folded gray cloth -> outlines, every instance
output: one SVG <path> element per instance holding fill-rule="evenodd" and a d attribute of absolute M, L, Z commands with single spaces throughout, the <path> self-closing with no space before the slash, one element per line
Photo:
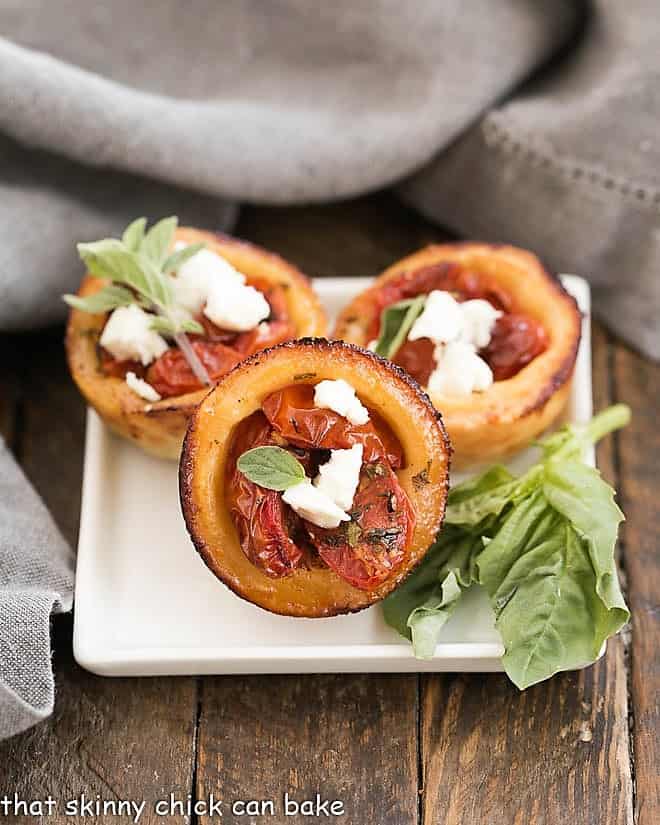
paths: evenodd
<path fill-rule="evenodd" d="M 592 0 L 590 18 L 580 34 L 585 3 L 574 0 L 451 0 L 402 3 L 397 0 L 337 0 L 333 3 L 192 0 L 184 6 L 175 0 L 114 0 L 113 4 L 86 0 L 0 0 L 0 289 L 0 329 L 21 329 L 64 318 L 60 293 L 75 288 L 81 273 L 73 242 L 117 233 L 134 216 L 178 213 L 185 223 L 214 228 L 230 223 L 236 202 L 290 203 L 346 197 L 398 182 L 403 197 L 430 217 L 469 236 L 514 242 L 536 249 L 554 267 L 587 275 L 596 287 L 596 307 L 618 332 L 655 357 L 660 357 L 658 329 L 660 244 L 659 236 L 660 100 L 656 93 L 660 39 L 652 0 Z M 47 646 L 49 611 L 70 606 L 70 587 L 63 545 L 25 487 L 18 499 L 12 485 L 2 496 L 14 496 L 0 532 L 1 661 L 0 738 L 46 714 L 53 696 Z M 568 53 L 539 81 L 515 92 L 528 77 L 564 47 Z M 13 596 L 16 581 L 30 581 L 20 598 Z M 29 645 L 15 638 L 20 616 Z M 17 579 L 16 550 L 25 567 Z"/>
<path fill-rule="evenodd" d="M 72 604 L 73 578 L 71 552 L 42 503 L 17 466 L 4 443 L 0 438 L 0 738 L 11 736 L 24 730 L 45 718 L 53 711 L 54 685 L 50 662 L 50 645 L 49 634 L 51 613 L 70 610 Z"/>

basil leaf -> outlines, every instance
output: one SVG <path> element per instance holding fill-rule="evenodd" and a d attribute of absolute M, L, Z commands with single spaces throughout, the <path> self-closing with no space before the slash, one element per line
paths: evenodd
<path fill-rule="evenodd" d="M 127 227 L 122 235 L 122 242 L 130 251 L 135 252 L 139 251 L 143 238 L 144 238 L 147 221 L 145 217 L 142 217 L 135 220 Z"/>
<path fill-rule="evenodd" d="M 176 272 L 184 262 L 192 257 L 205 247 L 205 243 L 198 243 L 188 245 L 172 253 L 165 261 L 162 268 L 165 273 Z"/>
<path fill-rule="evenodd" d="M 624 517 L 614 500 L 614 492 L 606 483 L 596 469 L 576 461 L 559 463 L 549 461 L 544 478 L 544 494 L 555 510 L 565 516 L 586 544 L 597 579 L 597 593 L 607 607 L 627 609 L 620 589 L 614 557 L 618 528 Z"/>
<path fill-rule="evenodd" d="M 264 446 L 251 449 L 242 454 L 237 461 L 237 467 L 249 480 L 258 485 L 265 488 L 278 491 L 283 491 L 305 480 L 305 470 L 298 460 L 287 451 L 277 446 Z"/>
<path fill-rule="evenodd" d="M 392 358 L 396 353 L 405 340 L 414 322 L 423 310 L 426 299 L 426 295 L 421 295 L 416 298 L 399 302 L 386 307 L 381 314 L 380 334 L 374 351 L 379 355 L 386 358 Z"/>
<path fill-rule="evenodd" d="M 118 284 L 109 284 L 92 295 L 81 297 L 74 295 L 64 295 L 63 298 L 66 303 L 72 307 L 91 314 L 98 314 L 107 312 L 116 308 L 129 305 L 135 302 L 135 294 L 128 289 Z"/>
<path fill-rule="evenodd" d="M 415 655 L 421 658 L 431 658 L 434 652 L 439 632 L 453 611 L 463 591 L 475 581 L 475 558 L 484 546 L 479 535 L 465 534 L 455 528 L 447 527 L 428 551 L 424 559 L 412 575 L 382 603 L 385 621 L 402 635 L 412 640 Z"/>
<path fill-rule="evenodd" d="M 629 616 L 619 585 L 614 557 L 618 527 L 623 517 L 614 500 L 614 493 L 597 471 L 579 461 L 585 447 L 629 421 L 629 409 L 619 404 L 599 414 L 586 425 L 567 428 L 542 441 L 543 454 L 540 462 L 517 479 L 500 466 L 453 489 L 449 494 L 445 528 L 417 570 L 384 602 L 385 619 L 403 635 L 413 640 L 416 655 L 432 656 L 439 630 L 452 611 L 463 589 L 475 582 L 487 590 L 505 648 L 503 664 L 511 680 L 522 689 L 561 671 L 584 666 L 597 658 L 605 640 L 624 625 Z"/>
<path fill-rule="evenodd" d="M 174 236 L 178 223 L 177 217 L 173 216 L 161 220 L 151 227 L 144 237 L 140 245 L 140 253 L 148 259 L 160 270 L 168 254 L 169 249 L 173 241 Z"/>
<path fill-rule="evenodd" d="M 596 577 L 585 547 L 572 525 L 564 518 L 538 543 L 529 545 L 491 596 L 491 601 L 501 605 L 497 613 L 496 625 L 505 646 L 503 664 L 509 678 L 521 689 L 548 678 L 557 672 L 581 667 L 597 659 L 604 641 L 623 626 L 629 617 L 626 609 L 608 609 L 596 593 Z"/>

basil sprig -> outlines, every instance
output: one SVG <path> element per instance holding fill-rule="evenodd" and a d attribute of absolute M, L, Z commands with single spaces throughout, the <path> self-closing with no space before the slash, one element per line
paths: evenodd
<path fill-rule="evenodd" d="M 248 450 L 240 456 L 237 462 L 238 469 L 252 482 L 262 487 L 277 491 L 283 491 L 305 480 L 306 476 L 305 471 L 301 463 L 286 450 L 277 446 L 262 446 Z"/>
<path fill-rule="evenodd" d="M 560 671 L 579 667 L 597 660 L 604 641 L 628 622 L 629 614 L 619 586 L 614 556 L 618 527 L 624 516 L 614 501 L 614 493 L 597 471 L 580 460 L 585 448 L 606 434 L 629 423 L 630 410 L 622 404 L 601 412 L 588 425 L 567 427 L 540 443 L 543 453 L 540 462 L 517 478 L 500 465 L 450 490 L 445 525 L 420 566 L 384 603 L 385 620 L 405 637 L 411 638 L 416 656 L 429 659 L 434 652 L 439 632 L 470 585 L 482 585 L 488 594 L 505 648 L 502 665 L 510 678 L 521 690 Z"/>
<path fill-rule="evenodd" d="M 425 294 L 412 299 L 400 301 L 385 308 L 382 312 L 379 338 L 374 350 L 377 354 L 389 359 L 393 357 L 404 342 L 412 326 L 423 310 L 426 299 Z"/>
<path fill-rule="evenodd" d="M 199 323 L 177 310 L 169 274 L 203 248 L 205 244 L 191 244 L 169 255 L 169 251 L 178 223 L 177 217 L 169 217 L 158 222 L 146 231 L 146 218 L 138 218 L 127 227 L 120 240 L 112 238 L 77 245 L 78 252 L 92 276 L 110 280 L 109 284 L 90 296 L 64 295 L 64 300 L 74 308 L 94 314 L 103 313 L 134 303 L 155 313 L 152 327 L 162 333 L 174 336 L 184 332 L 201 334 L 204 330 Z"/>

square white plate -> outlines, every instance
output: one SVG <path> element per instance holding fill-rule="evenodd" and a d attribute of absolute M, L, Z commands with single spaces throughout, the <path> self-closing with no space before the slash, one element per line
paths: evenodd
<path fill-rule="evenodd" d="M 237 597 L 210 573 L 196 553 L 188 537 L 179 506 L 176 464 L 148 457 L 130 443 L 111 434 L 92 410 L 88 411 L 82 505 L 77 567 L 74 654 L 81 666 L 103 675 L 123 675 L 337 672 L 498 671 L 503 650 L 487 600 L 477 588 L 469 592 L 443 630 L 433 660 L 415 660 L 410 645 L 384 623 L 379 605 L 352 615 L 317 620 L 289 618 L 270 614 Z M 566 418 L 577 423 L 590 419 L 592 410 L 589 304 L 589 289 L 583 278 L 564 276 L 565 287 L 576 297 L 585 316 L 583 334 Z M 371 283 L 369 278 L 317 279 L 316 288 L 331 318 L 355 295 Z M 515 471 L 523 469 L 533 455 L 527 450 L 509 462 Z"/>

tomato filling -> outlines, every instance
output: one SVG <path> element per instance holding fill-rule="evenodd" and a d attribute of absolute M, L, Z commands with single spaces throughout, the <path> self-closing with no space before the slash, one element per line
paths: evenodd
<path fill-rule="evenodd" d="M 536 320 L 524 314 L 515 312 L 511 296 L 489 276 L 471 271 L 456 263 L 440 263 L 402 274 L 388 282 L 377 292 L 374 302 L 375 312 L 367 331 L 368 340 L 378 339 L 382 311 L 391 304 L 436 290 L 449 291 L 458 302 L 476 299 L 486 300 L 503 313 L 495 323 L 489 344 L 478 353 L 490 366 L 495 381 L 511 378 L 547 348 L 548 338 L 544 327 Z M 427 384 L 435 366 L 433 341 L 423 338 L 415 341 L 406 340 L 392 359 L 423 385 Z"/>
<path fill-rule="evenodd" d="M 327 567 L 359 590 L 371 591 L 384 583 L 403 562 L 414 531 L 415 515 L 409 500 L 394 471 L 404 465 L 403 449 L 389 427 L 371 410 L 368 424 L 357 426 L 331 410 L 315 408 L 313 404 L 313 386 L 295 385 L 273 393 L 264 400 L 262 408 L 240 424 L 233 437 L 228 462 L 226 493 L 227 503 L 244 553 L 251 562 L 272 578 L 285 576 L 300 568 Z M 276 445 L 287 450 L 301 462 L 309 479 L 317 474 L 319 466 L 328 460 L 330 450 L 347 449 L 358 443 L 363 445 L 363 460 L 358 487 L 349 513 L 351 520 L 331 529 L 320 528 L 295 513 L 282 499 L 281 493 L 265 489 L 249 480 L 236 468 L 238 458 L 247 450 L 257 446 Z"/>
<path fill-rule="evenodd" d="M 246 332 L 236 332 L 220 328 L 202 314 L 196 318 L 205 331 L 200 335 L 189 335 L 193 347 L 213 382 L 217 381 L 241 361 L 258 351 L 295 338 L 296 329 L 289 316 L 284 288 L 259 279 L 248 279 L 248 283 L 263 293 L 272 310 L 268 319 L 253 329 Z M 101 367 L 106 375 L 123 378 L 131 371 L 148 382 L 164 398 L 177 396 L 204 388 L 178 347 L 172 346 L 146 368 L 140 362 L 114 359 L 110 353 L 100 348 Z"/>

